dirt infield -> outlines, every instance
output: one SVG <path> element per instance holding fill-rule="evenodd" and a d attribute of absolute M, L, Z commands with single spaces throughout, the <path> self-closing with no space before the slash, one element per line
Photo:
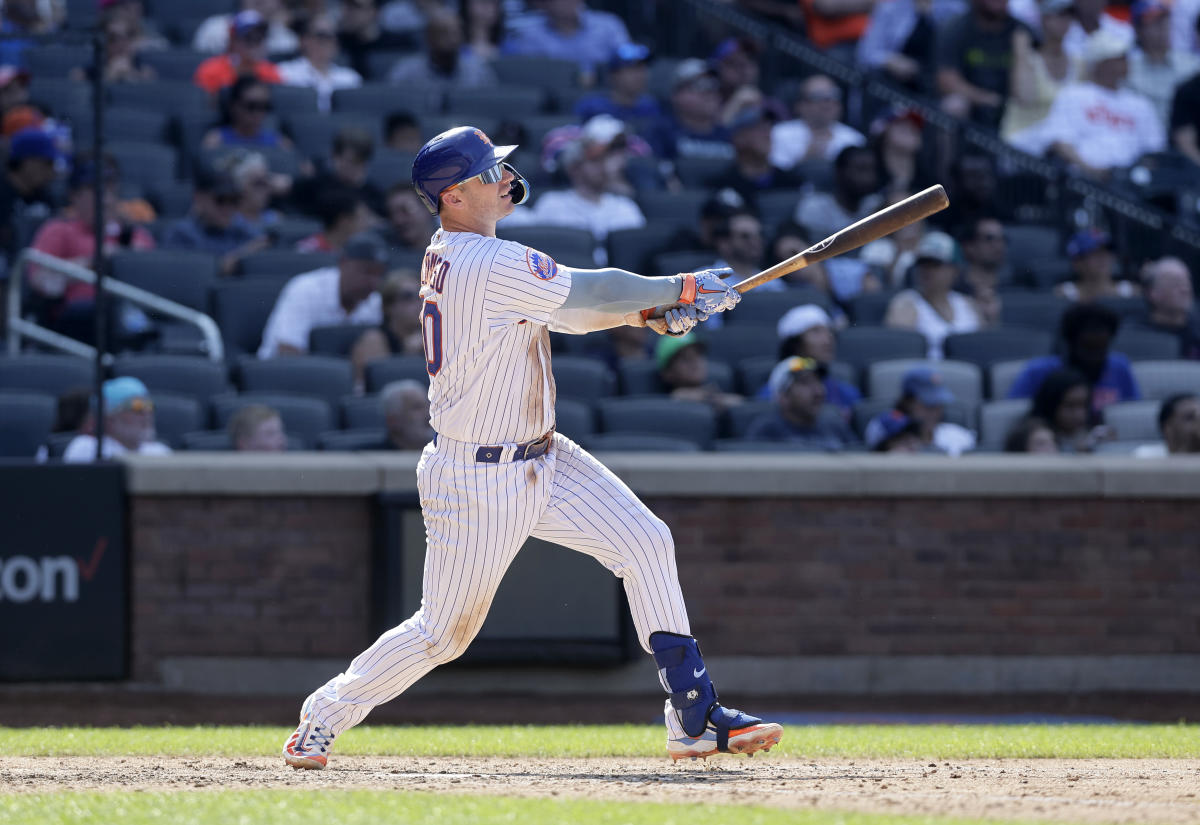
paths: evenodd
<path fill-rule="evenodd" d="M 0 794 L 70 790 L 152 790 L 175 791 L 282 788 L 399 790 L 438 793 L 477 793 L 532 797 L 688 803 L 759 804 L 772 807 L 1006 819 L 1038 819 L 1077 823 L 1147 823 L 1169 825 L 1200 822 L 1200 760 L 970 760 L 938 763 L 909 761 L 810 761 L 759 755 L 755 758 L 723 757 L 674 765 L 664 758 L 624 759 L 533 759 L 485 758 L 337 757 L 324 772 L 293 771 L 276 758 L 263 756 L 220 763 L 161 757 L 17 757 L 0 759 Z"/>

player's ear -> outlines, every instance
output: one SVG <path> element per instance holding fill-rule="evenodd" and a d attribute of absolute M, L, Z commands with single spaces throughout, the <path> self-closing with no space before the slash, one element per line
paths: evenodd
<path fill-rule="evenodd" d="M 449 205 L 458 206 L 464 202 L 456 186 L 442 192 L 439 197 L 440 199 L 441 208 L 444 209 Z"/>

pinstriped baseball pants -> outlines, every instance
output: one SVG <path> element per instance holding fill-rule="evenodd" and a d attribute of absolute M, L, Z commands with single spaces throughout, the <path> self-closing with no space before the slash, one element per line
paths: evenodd
<path fill-rule="evenodd" d="M 376 706 L 393 699 L 435 667 L 461 656 L 482 626 L 501 579 L 527 537 L 532 536 L 588 554 L 622 579 L 640 644 L 649 653 L 648 636 L 656 630 L 691 635 L 685 606 L 678 580 L 673 541 L 667 527 L 616 476 L 570 439 L 555 433 L 550 451 L 536 459 L 495 464 L 476 462 L 477 446 L 440 437 L 425 448 L 416 472 L 426 530 L 426 555 L 421 608 L 405 622 L 383 634 L 346 669 L 312 694 L 312 712 L 337 735 L 359 723 Z"/>

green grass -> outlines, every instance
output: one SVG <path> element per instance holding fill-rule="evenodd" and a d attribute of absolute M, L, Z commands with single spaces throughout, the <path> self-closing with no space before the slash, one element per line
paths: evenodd
<path fill-rule="evenodd" d="M 0 796 L 0 819 L 6 823 L 48 825 L 148 825 L 152 823 L 219 822 L 223 825 L 276 825 L 280 823 L 330 822 L 339 825 L 386 825 L 390 823 L 435 823 L 439 825 L 478 825 L 482 823 L 518 823 L 522 825 L 693 825 L 736 821 L 740 825 L 981 825 L 985 820 L 785 810 L 738 806 L 735 817 L 728 806 L 552 800 L 375 791 L 237 791 L 221 793 L 76 793 Z M 1017 825 L 1010 819 L 1004 825 Z"/>
<path fill-rule="evenodd" d="M 782 744 L 771 754 L 807 758 L 944 758 L 1200 758 L 1200 726 L 1178 725 L 980 725 L 788 726 Z M 388 756 L 615 757 L 657 756 L 663 753 L 663 729 L 656 725 L 585 726 L 437 726 L 435 736 L 428 727 L 363 725 L 338 739 L 335 753 Z M 280 727 L 210 727 L 54 728 L 0 728 L 0 753 L 7 756 L 114 755 L 180 755 L 239 756 L 277 753 L 289 731 Z"/>

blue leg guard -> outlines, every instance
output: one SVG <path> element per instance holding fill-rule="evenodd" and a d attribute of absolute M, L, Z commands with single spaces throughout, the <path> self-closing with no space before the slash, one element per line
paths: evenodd
<path fill-rule="evenodd" d="M 710 710 L 717 705 L 717 694 L 702 659 L 698 644 L 694 638 L 668 632 L 661 631 L 650 634 L 649 640 L 664 688 L 670 695 L 670 701 L 685 732 L 690 736 L 699 736 L 706 730 Z M 724 727 L 727 739 L 729 725 Z"/>

